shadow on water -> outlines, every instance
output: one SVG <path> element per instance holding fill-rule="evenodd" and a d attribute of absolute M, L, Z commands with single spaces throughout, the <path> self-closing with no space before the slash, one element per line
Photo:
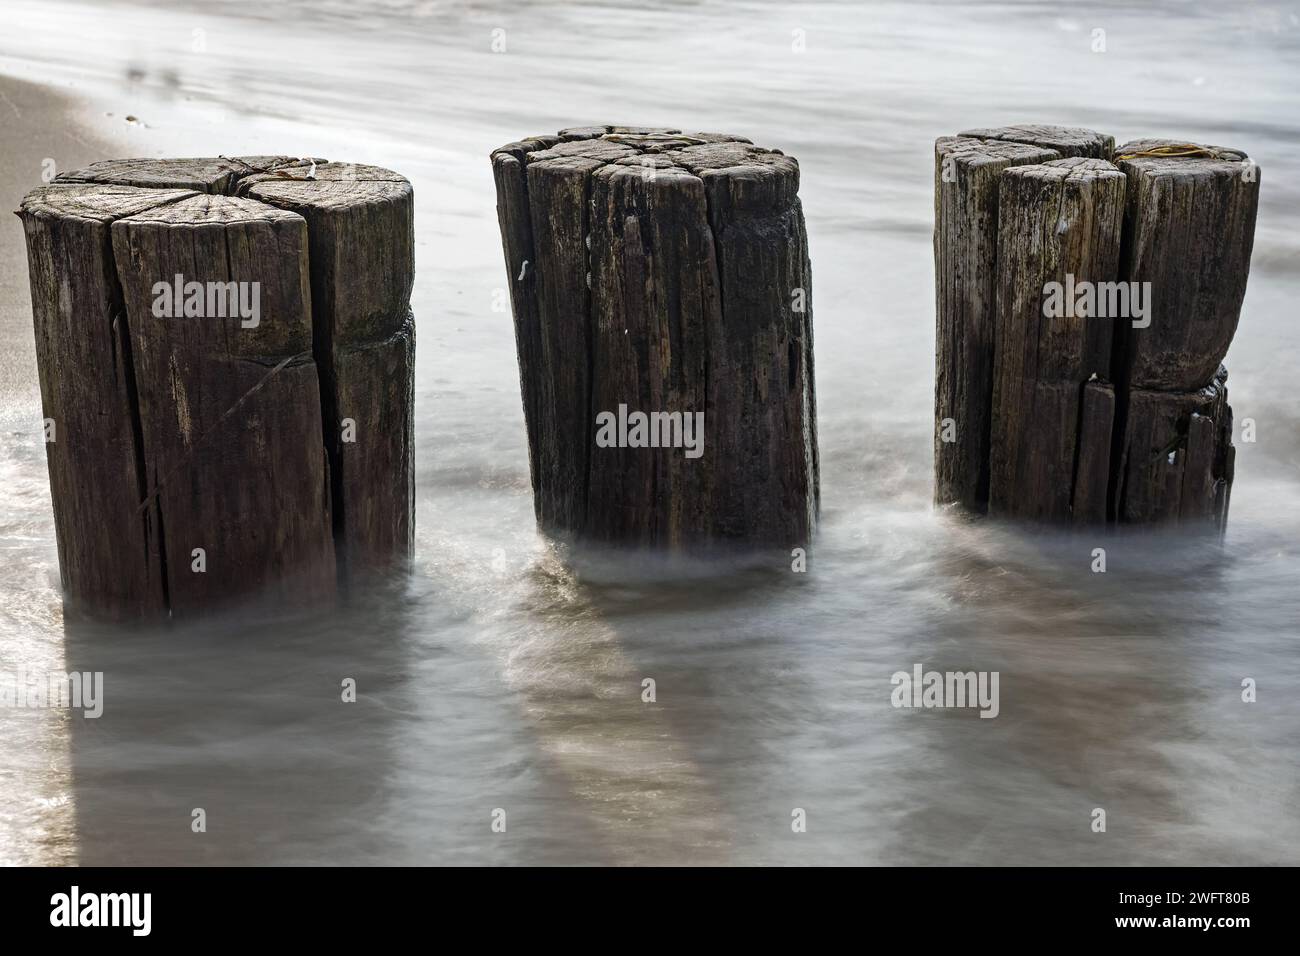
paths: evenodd
<path fill-rule="evenodd" d="M 802 697 L 798 658 L 788 651 L 777 608 L 800 605 L 801 576 L 790 573 L 788 552 L 715 561 L 660 557 L 603 548 L 549 545 L 528 569 L 522 601 L 530 610 L 531 626 L 510 648 L 505 677 L 519 694 L 541 750 L 615 863 L 724 863 L 746 853 L 749 829 L 764 827 L 746 807 L 756 792 L 746 775 L 762 770 L 773 724 L 781 722 L 779 697 Z M 767 815 L 772 833 L 789 832 L 790 805 L 782 803 Z"/>
<path fill-rule="evenodd" d="M 69 620 L 64 627 L 67 670 L 103 673 L 103 714 L 97 719 L 74 717 L 70 723 L 70 776 L 82 865 L 326 863 L 337 848 L 339 863 L 376 863 L 390 858 L 400 834 L 374 829 L 396 758 L 391 747 L 410 672 L 409 602 L 404 581 L 373 591 L 340 611 L 287 612 L 267 607 L 247 607 L 200 620 L 141 629 Z M 342 701 L 344 678 L 357 681 L 356 703 Z M 191 830 L 196 807 L 206 812 L 206 834 Z"/>
<path fill-rule="evenodd" d="M 896 721 L 914 721 L 924 727 L 917 751 L 909 757 L 911 809 L 898 819 L 897 856 L 919 864 L 1148 864 L 1186 862 L 1184 836 L 1210 821 L 1213 800 L 1191 800 L 1191 789 L 1215 786 L 1180 755 L 1210 733 L 1231 740 L 1231 729 L 1215 716 L 1237 699 L 1237 676 L 1208 654 L 1228 625 L 1226 553 L 1215 534 L 1079 532 L 1047 532 L 950 518 L 938 568 L 940 590 L 953 605 L 930 615 L 915 646 L 915 662 L 935 671 L 999 671 L 1001 709 L 995 719 L 981 719 L 975 710 L 895 711 Z M 1092 832 L 1094 807 L 1106 810 L 1107 832 Z M 1223 853 L 1233 852 L 1232 842 L 1222 835 L 1210 841 Z"/>

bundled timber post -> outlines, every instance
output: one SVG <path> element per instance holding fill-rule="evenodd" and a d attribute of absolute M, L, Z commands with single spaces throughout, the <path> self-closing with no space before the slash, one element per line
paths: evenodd
<path fill-rule="evenodd" d="M 492 153 L 500 223 L 512 298 L 536 512 L 542 528 L 597 540 L 669 548 L 733 544 L 794 544 L 807 542 L 816 524 L 818 483 L 810 273 L 795 159 L 735 136 L 632 127 L 575 128 L 510 144 Z"/>
<path fill-rule="evenodd" d="M 1111 137 L 1085 129 L 1028 125 L 969 131 L 936 141 L 936 279 L 937 283 L 936 500 L 998 515 L 1080 524 L 1164 522 L 1225 524 L 1233 472 L 1232 419 L 1221 362 L 1236 329 L 1247 280 L 1258 196 L 1259 170 L 1241 151 L 1166 140 L 1140 140 L 1115 149 Z M 961 417 L 987 426 L 984 444 L 957 425 L 955 442 L 944 426 Z M 1047 294 L 1054 283 L 1065 314 L 1048 317 Z M 1047 151 L 1052 156 L 1028 160 L 1009 149 Z M 980 398 L 987 377 L 991 395 Z"/>
<path fill-rule="evenodd" d="M 70 173 L 28 195 L 19 212 L 26 230 L 43 405 L 57 432 L 47 447 L 62 578 L 72 606 L 102 616 L 127 617 L 190 613 L 240 597 L 261 595 L 309 605 L 334 595 L 339 575 L 338 556 L 350 546 L 346 514 L 382 513 L 379 523 L 400 533 L 370 536 L 394 559 L 409 554 L 410 343 L 385 346 L 409 327 L 409 232 L 371 230 L 368 255 L 313 235 L 301 212 L 235 193 L 248 176 L 309 177 L 330 165 L 281 156 L 182 160 L 117 160 Z M 356 313 L 365 315 L 374 355 L 343 393 L 320 361 L 322 284 L 343 282 L 346 269 L 368 282 L 352 293 Z M 336 465 L 329 456 L 330 409 L 359 406 L 357 432 L 385 450 L 370 453 L 372 491 L 352 489 L 360 505 L 340 508 Z M 345 222 L 371 195 L 363 179 L 326 192 L 319 205 Z"/>

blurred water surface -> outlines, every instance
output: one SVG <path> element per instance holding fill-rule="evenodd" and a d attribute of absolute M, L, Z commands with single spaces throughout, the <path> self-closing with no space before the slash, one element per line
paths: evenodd
<path fill-rule="evenodd" d="M 1296 403 L 1300 29 L 1294 6 L 1264 3 L 746 3 L 178 2 L 77 4 L 54 0 L 5 0 L 0 75 L 51 85 L 72 98 L 86 148 L 149 156 L 287 152 L 379 163 L 408 173 L 417 193 L 418 570 L 341 614 L 297 616 L 256 608 L 164 631 L 123 631 L 63 621 L 25 290 L 7 290 L 0 397 L 0 669 L 69 667 L 106 673 L 103 718 L 0 710 L 0 861 L 111 863 L 1271 863 L 1300 863 L 1300 661 L 1300 403 Z M 787 555 L 714 565 L 563 552 L 534 532 L 511 320 L 491 307 L 504 281 L 488 151 L 523 135 L 605 121 L 736 132 L 799 158 L 813 264 L 824 514 L 807 575 L 791 574 Z M 1240 330 L 1228 360 L 1236 419 L 1256 418 L 1259 441 L 1240 445 L 1230 527 L 1222 547 L 1172 536 L 1050 535 L 961 520 L 930 508 L 933 365 L 932 139 L 962 128 L 1014 122 L 1065 123 L 1243 147 L 1261 164 L 1263 187 L 1254 265 Z M 1000 671 L 1001 715 L 892 709 L 890 675 L 913 666 Z M 36 167 L 5 196 L 11 210 L 40 174 Z M 4 254 L 21 256 L 21 230 L 9 222 Z M 358 680 L 358 703 L 339 702 L 342 678 Z M 1108 810 L 1108 833 L 1089 832 L 1092 808 Z M 1096 546 L 1108 548 L 1107 574 L 1089 571 Z M 190 833 L 194 807 L 207 810 L 208 833 Z M 1258 681 L 1258 703 L 1240 702 L 1244 677 Z M 790 831 L 794 807 L 807 810 L 807 833 Z M 507 811 L 507 833 L 490 831 L 493 809 Z M 656 680 L 657 702 L 641 702 L 645 677 Z"/>

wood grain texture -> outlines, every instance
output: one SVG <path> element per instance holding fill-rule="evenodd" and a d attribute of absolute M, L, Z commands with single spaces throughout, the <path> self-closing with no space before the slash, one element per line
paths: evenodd
<path fill-rule="evenodd" d="M 1133 388 L 1195 392 L 1214 378 L 1235 333 L 1247 284 L 1258 202 L 1260 171 L 1241 151 L 1209 146 L 1217 157 L 1145 158 L 1116 159 L 1119 167 L 1128 177 L 1125 251 L 1121 270 L 1124 280 L 1150 283 L 1151 316 L 1149 328 L 1133 328 L 1127 323 L 1121 325 L 1119 350 L 1121 368 L 1117 370 Z M 1169 140 L 1137 140 L 1117 148 L 1117 157 L 1175 143 Z"/>
<path fill-rule="evenodd" d="M 219 157 L 179 159 L 164 159 L 146 158 L 105 160 L 81 169 L 57 175 L 55 182 L 76 182 L 127 185 L 145 188 L 185 188 L 212 194 L 230 194 L 240 177 L 294 164 L 299 161 L 287 156 L 246 156 L 233 158 Z"/>
<path fill-rule="evenodd" d="M 575 128 L 505 146 L 492 154 L 503 243 L 510 279 L 536 507 L 542 527 L 607 541 L 662 547 L 807 541 L 817 514 L 817 465 L 809 271 L 795 160 L 737 137 L 660 128 L 605 126 Z M 705 412 L 704 456 L 688 460 L 680 448 L 597 448 L 595 416 L 622 404 L 633 411 Z M 806 311 L 793 310 L 800 289 Z"/>
<path fill-rule="evenodd" d="M 820 468 L 817 440 L 811 272 L 802 206 L 798 197 L 799 166 L 791 157 L 737 141 L 688 146 L 671 154 L 672 160 L 704 180 L 720 284 L 723 322 L 709 354 L 709 394 L 715 426 L 708 436 L 714 449 L 713 533 L 716 538 L 799 543 L 811 537 L 819 508 Z M 804 292 L 804 312 L 791 308 L 797 290 Z"/>
<path fill-rule="evenodd" d="M 958 135 L 969 137 L 1018 143 L 1051 149 L 1064 158 L 1075 157 L 1111 160 L 1114 150 L 1114 137 L 1087 128 L 1058 126 L 1038 124 L 1019 124 L 1004 127 L 972 129 L 963 131 Z"/>
<path fill-rule="evenodd" d="M 335 532 L 345 578 L 365 576 L 408 564 L 414 549 L 414 366 L 415 326 L 408 306 L 414 279 L 414 196 L 407 178 L 380 167 L 321 161 L 311 166 L 298 165 L 240 179 L 238 194 L 303 217 L 308 225 L 315 358 L 322 377 L 326 447 L 330 456 L 333 485 Z M 349 421 L 355 424 L 348 441 L 343 425 Z"/>
<path fill-rule="evenodd" d="M 1007 168 L 1000 179 L 994 374 L 990 450 L 989 513 L 1063 523 L 1072 521 L 1076 467 L 1088 474 L 1095 465 L 1080 458 L 1080 402 L 1086 382 L 1109 379 L 1115 318 L 1047 313 L 1046 284 L 1113 282 L 1117 279 L 1124 206 L 1125 176 L 1105 160 L 1069 158 L 1043 164 Z"/>
<path fill-rule="evenodd" d="M 410 183 L 387 169 L 308 158 L 268 157 L 112 160 L 65 174 L 24 201 L 43 400 L 64 442 L 48 446 L 65 594 L 97 615 L 128 617 L 192 611 L 255 593 L 302 603 L 327 598 L 347 576 L 343 558 L 366 570 L 407 564 L 412 549 L 414 502 L 413 435 L 414 322 L 409 308 L 414 247 Z M 154 310 L 158 283 L 174 284 L 178 274 L 183 283 L 257 283 L 260 317 L 255 326 L 233 311 L 171 315 Z M 206 572 L 190 571 L 193 548 L 206 550 Z M 342 441 L 341 418 L 352 419 L 355 442 Z"/>
<path fill-rule="evenodd" d="M 1082 393 L 1071 512 L 1075 525 L 1101 525 L 1108 521 L 1111 460 L 1116 411 L 1116 399 L 1114 385 L 1105 382 L 1092 381 L 1085 384 Z"/>
<path fill-rule="evenodd" d="M 165 614 L 166 606 L 157 512 L 154 508 L 139 509 L 146 496 L 146 480 L 127 318 L 113 260 L 111 226 L 115 220 L 193 196 L 194 192 L 141 190 L 123 186 L 67 184 L 38 188 L 25 198 L 19 211 L 26 237 L 43 415 L 54 423 L 54 441 L 45 443 L 62 583 L 71 608 L 92 611 L 113 619 Z"/>
<path fill-rule="evenodd" d="M 551 399 L 543 370 L 540 307 L 536 286 L 537 269 L 533 252 L 534 240 L 525 169 L 526 153 L 546 149 L 563 140 L 556 136 L 534 138 L 505 146 L 495 151 L 491 158 L 496 189 L 498 222 L 502 240 L 514 326 L 521 393 L 527 434 L 531 485 L 534 490 L 535 517 L 541 522 L 544 496 L 540 491 L 544 476 L 540 469 L 540 454 L 543 424 L 549 413 Z"/>
<path fill-rule="evenodd" d="M 998 201 L 1001 173 L 1009 167 L 1044 163 L 1061 157 L 1056 151 L 1030 145 L 965 137 L 942 137 L 935 144 L 935 223 L 934 244 L 936 289 L 935 502 L 941 505 L 956 503 L 973 512 L 985 512 L 988 502 L 991 406 L 992 401 L 998 234 Z M 955 425 L 956 441 L 945 441 L 943 423 L 950 418 Z"/>
<path fill-rule="evenodd" d="M 1084 128 L 1027 125 L 971 129 L 936 142 L 936 503 L 958 502 L 972 511 L 1060 523 L 1193 523 L 1225 526 L 1235 462 L 1223 359 L 1235 331 L 1249 271 L 1260 172 L 1242 151 L 1171 140 L 1141 139 L 1116 148 L 1111 137 Z M 1048 282 L 1094 296 L 1091 315 L 1044 315 Z M 1029 163 L 996 147 L 1050 150 L 1064 158 Z M 946 418 L 958 422 L 958 443 L 941 442 Z M 993 355 L 991 394 L 982 398 L 989 352 Z M 979 430 L 983 407 L 989 408 L 983 446 Z"/>
<path fill-rule="evenodd" d="M 311 603 L 334 595 L 335 575 L 328 465 L 321 446 L 321 408 L 316 367 L 311 356 L 312 332 L 306 222 L 296 215 L 241 198 L 201 195 L 116 220 L 112 228 L 114 257 L 130 324 L 148 490 L 160 511 L 170 606 L 174 615 L 192 613 L 240 595 L 268 594 L 290 603 Z M 156 316 L 154 287 L 181 274 L 186 282 L 257 282 L 261 291 L 259 325 L 245 328 L 239 315 Z M 206 551 L 206 572 L 193 572 L 191 554 L 196 547 Z"/>
<path fill-rule="evenodd" d="M 1206 523 L 1222 529 L 1226 523 L 1235 456 L 1231 443 L 1232 411 L 1227 401 L 1226 370 L 1221 367 L 1211 383 L 1193 392 L 1175 392 L 1134 389 L 1129 392 L 1119 448 L 1115 516 L 1123 523 Z"/>

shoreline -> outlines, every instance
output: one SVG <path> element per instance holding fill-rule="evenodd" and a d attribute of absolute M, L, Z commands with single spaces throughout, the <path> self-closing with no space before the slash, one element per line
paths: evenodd
<path fill-rule="evenodd" d="M 6 133 L 0 146 L 0 201 L 4 212 L 12 215 L 27 192 L 44 184 L 43 176 L 53 160 L 55 170 L 74 169 L 112 155 L 116 146 L 91 128 L 86 119 L 93 107 L 89 102 L 51 87 L 0 74 L 0 115 L 5 115 Z M 0 424 L 8 430 L 27 431 L 27 421 L 39 410 L 40 400 L 33 336 L 27 260 L 23 230 L 17 218 L 7 214 L 5 227 L 0 232 L 0 342 L 5 346 L 0 353 Z"/>

